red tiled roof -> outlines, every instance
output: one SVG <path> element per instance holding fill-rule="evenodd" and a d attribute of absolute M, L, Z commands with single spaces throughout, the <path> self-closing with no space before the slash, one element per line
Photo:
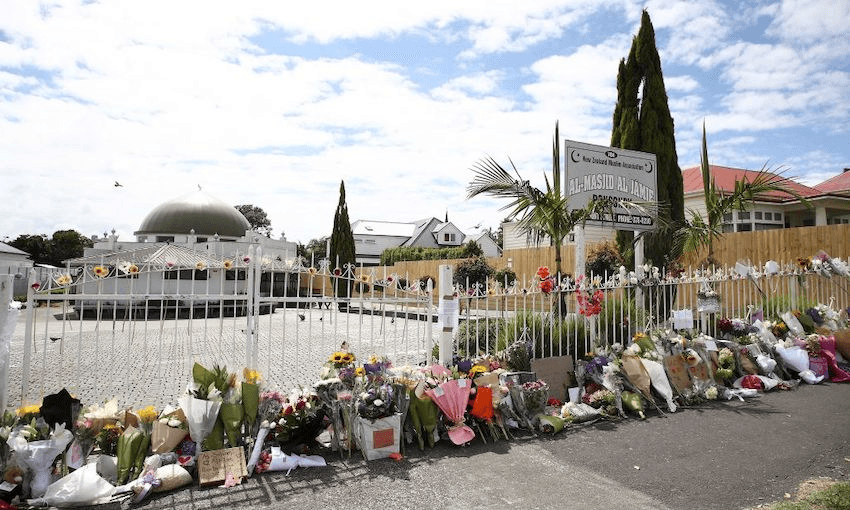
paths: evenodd
<path fill-rule="evenodd" d="M 850 193 L 850 171 L 845 171 L 815 186 L 816 188 L 827 193 L 840 193 L 845 194 Z"/>
<path fill-rule="evenodd" d="M 710 173 L 713 178 L 718 189 L 725 191 L 730 191 L 734 189 L 735 182 L 745 178 L 752 182 L 759 173 L 758 171 L 710 165 Z M 695 166 L 682 170 L 684 194 L 703 191 L 702 175 L 700 166 Z M 807 186 L 772 172 L 766 172 L 770 177 L 790 189 L 795 191 L 804 197 L 811 197 L 823 194 L 821 190 Z M 793 196 L 784 193 L 773 192 L 765 194 L 765 199 L 776 201 L 794 200 Z"/>

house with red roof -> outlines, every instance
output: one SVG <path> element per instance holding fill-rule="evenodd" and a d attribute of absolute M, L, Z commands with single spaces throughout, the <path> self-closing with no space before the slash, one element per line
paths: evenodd
<path fill-rule="evenodd" d="M 738 232 L 846 223 L 850 223 L 850 169 L 845 169 L 842 173 L 813 187 L 805 185 L 780 174 L 767 172 L 771 179 L 794 191 L 808 202 L 809 208 L 793 195 L 775 192 L 767 194 L 745 211 L 734 211 L 723 218 L 723 232 Z M 690 210 L 705 216 L 704 189 L 701 170 L 699 166 L 683 169 L 684 202 L 686 213 Z M 726 191 L 734 189 L 735 182 L 746 179 L 752 182 L 760 172 L 756 171 L 715 165 L 710 165 L 710 172 L 718 189 Z"/>

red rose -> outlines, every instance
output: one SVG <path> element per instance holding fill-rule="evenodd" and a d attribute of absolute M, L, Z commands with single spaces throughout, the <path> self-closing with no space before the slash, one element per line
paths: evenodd
<path fill-rule="evenodd" d="M 283 412 L 284 416 L 288 416 L 294 413 L 294 408 L 290 405 L 286 405 Z"/>
<path fill-rule="evenodd" d="M 306 406 L 306 401 L 301 399 L 299 399 L 295 407 L 296 410 L 299 411 L 303 410 Z"/>

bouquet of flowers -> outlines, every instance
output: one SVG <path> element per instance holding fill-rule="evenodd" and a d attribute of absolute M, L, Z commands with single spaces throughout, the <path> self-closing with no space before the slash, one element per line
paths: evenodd
<path fill-rule="evenodd" d="M 746 320 L 738 318 L 721 318 L 717 320 L 717 329 L 728 337 L 731 338 L 738 338 L 745 337 L 754 330 Z"/>
<path fill-rule="evenodd" d="M 359 416 L 372 420 L 378 419 L 392 415 L 394 412 L 393 387 L 389 384 L 381 383 L 377 385 L 373 385 L 360 394 L 357 403 L 357 410 Z"/>
<path fill-rule="evenodd" d="M 65 449 L 73 439 L 73 434 L 61 424 L 57 425 L 52 431 L 43 418 L 39 417 L 12 429 L 7 440 L 7 445 L 15 454 L 18 461 L 33 472 L 33 479 L 30 486 L 32 498 L 38 498 L 43 496 L 51 482 L 51 467 L 56 459 Z"/>
<path fill-rule="evenodd" d="M 151 452 L 154 454 L 160 454 L 169 452 L 174 450 L 185 437 L 188 433 L 188 428 L 185 415 L 181 409 L 167 406 L 160 414 L 157 420 L 152 424 L 151 443 Z"/>
<path fill-rule="evenodd" d="M 193 367 L 193 381 L 186 394 L 179 398 L 179 404 L 185 415 L 191 437 L 199 446 L 203 446 L 203 442 L 210 436 L 216 424 L 222 402 L 220 387 L 225 388 L 228 379 L 226 370 L 217 366 L 211 372 L 196 362 Z M 223 440 L 219 436 L 213 440 L 214 446 L 222 447 Z"/>
<path fill-rule="evenodd" d="M 735 356 L 729 347 L 725 347 L 718 352 L 717 358 L 718 368 L 716 371 L 716 375 L 720 380 L 727 381 L 732 381 L 735 377 L 735 369 L 736 365 L 735 360 Z"/>
<path fill-rule="evenodd" d="M 424 450 L 426 442 L 429 447 L 434 447 L 437 423 L 439 415 L 439 409 L 430 396 L 428 396 L 426 390 L 435 388 L 436 383 L 429 385 L 424 378 L 418 382 L 414 388 L 409 389 L 410 406 L 409 409 L 410 422 L 420 450 Z"/>
<path fill-rule="evenodd" d="M 452 442 L 457 445 L 461 445 L 473 439 L 475 434 L 465 423 L 464 415 L 469 399 L 471 383 L 468 379 L 452 379 L 424 392 L 429 396 L 452 423 L 448 428 L 448 434 Z"/>
<path fill-rule="evenodd" d="M 277 392 L 267 391 L 260 394 L 258 409 L 258 419 L 260 422 L 258 433 L 253 446 L 252 452 L 247 464 L 247 470 L 249 477 L 256 468 L 260 472 L 268 468 L 263 466 L 262 455 L 264 451 L 264 446 L 265 440 L 272 428 L 276 427 L 286 399 L 283 395 Z M 268 459 L 270 463 L 270 456 Z"/>
<path fill-rule="evenodd" d="M 584 275 L 580 275 L 576 281 L 576 283 L 579 287 L 576 293 L 576 297 L 579 307 L 579 312 L 586 317 L 592 317 L 600 314 L 602 302 L 604 301 L 604 294 L 602 290 L 597 288 L 591 294 L 588 289 L 585 289 L 584 280 Z"/>
<path fill-rule="evenodd" d="M 550 274 L 548 267 L 544 266 L 539 268 L 536 274 L 539 280 L 538 285 L 541 290 L 541 292 L 548 295 L 554 290 L 555 284 L 555 277 Z"/>
<path fill-rule="evenodd" d="M 514 406 L 517 413 L 529 429 L 534 429 L 537 416 L 543 412 L 548 399 L 549 385 L 544 381 L 539 379 L 535 381 L 529 381 L 518 385 L 514 384 L 509 386 Z"/>

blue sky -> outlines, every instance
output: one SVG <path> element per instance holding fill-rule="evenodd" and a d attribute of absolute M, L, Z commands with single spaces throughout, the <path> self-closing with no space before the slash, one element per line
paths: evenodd
<path fill-rule="evenodd" d="M 559 121 L 562 138 L 603 145 L 609 142 L 619 59 L 626 56 L 645 7 L 652 18 L 675 126 L 679 162 L 683 168 L 697 164 L 702 123 L 707 127 L 711 163 L 753 169 L 767 165 L 812 186 L 850 166 L 850 39 L 850 2 L 845 0 L 697 1 L 566 0 L 462 2 L 323 2 L 320 7 L 279 2 L 38 2 L 5 0 L 0 23 L 0 239 L 73 228 L 88 236 L 113 230 L 128 241 L 151 208 L 202 187 L 230 204 L 254 203 L 267 212 L 275 234 L 303 242 L 330 233 L 340 179 L 345 179 L 351 219 L 406 221 L 445 214 L 469 234 L 477 223 L 496 228 L 504 214 L 498 201 L 464 198 L 473 163 L 488 154 L 506 165 L 510 157 L 524 177 L 541 186 L 549 164 L 554 122 Z"/>

